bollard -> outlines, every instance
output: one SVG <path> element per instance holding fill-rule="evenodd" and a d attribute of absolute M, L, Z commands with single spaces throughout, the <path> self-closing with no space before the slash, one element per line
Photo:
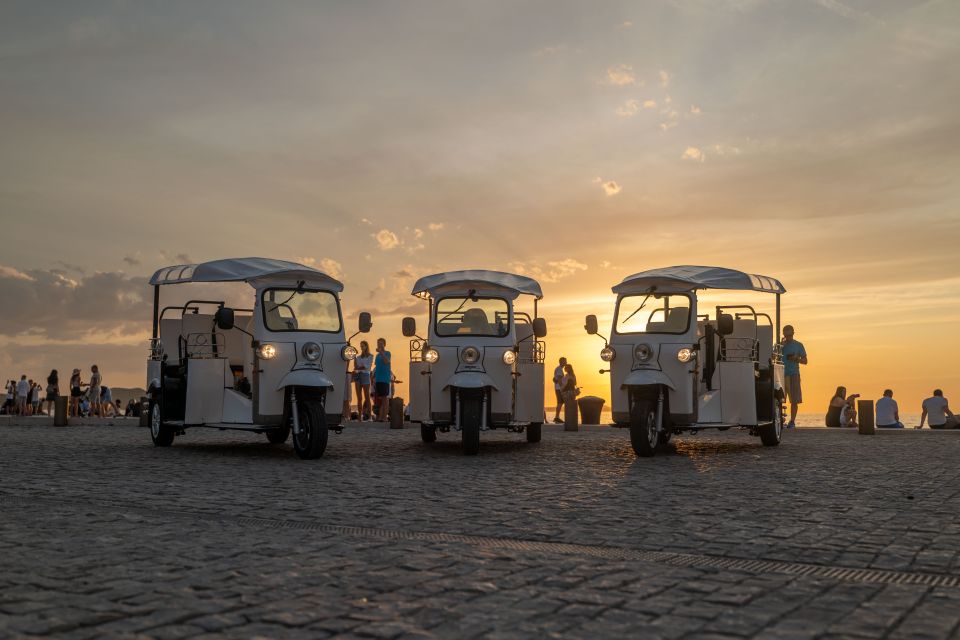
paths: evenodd
<path fill-rule="evenodd" d="M 389 400 L 389 411 L 390 429 L 402 429 L 404 425 L 404 411 L 403 398 L 395 397 Z"/>
<path fill-rule="evenodd" d="M 54 426 L 67 426 L 67 417 L 68 397 L 59 395 L 55 398 L 54 405 Z"/>
<path fill-rule="evenodd" d="M 875 427 L 874 404 L 873 400 L 857 400 L 858 433 L 865 435 L 871 435 L 875 434 Z"/>
<path fill-rule="evenodd" d="M 596 425 L 600 424 L 600 420 L 604 403 L 604 399 L 596 396 L 586 396 L 577 400 L 582 424 L 587 425 Z"/>
<path fill-rule="evenodd" d="M 578 431 L 578 405 L 572 393 L 569 392 L 564 394 L 564 431 Z"/>

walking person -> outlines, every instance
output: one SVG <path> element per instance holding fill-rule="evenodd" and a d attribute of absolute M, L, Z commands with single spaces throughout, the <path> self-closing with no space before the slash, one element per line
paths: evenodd
<path fill-rule="evenodd" d="M 784 364 L 785 386 L 790 408 L 790 420 L 786 427 L 794 429 L 799 406 L 802 402 L 802 393 L 799 367 L 808 363 L 806 351 L 803 344 L 794 339 L 794 326 L 787 325 L 783 327 L 783 338 L 781 342 L 781 351 Z"/>
<path fill-rule="evenodd" d="M 69 384 L 70 390 L 69 410 L 67 414 L 71 417 L 78 417 L 80 400 L 83 394 L 82 387 L 86 384 L 82 380 L 80 369 L 75 368 L 72 373 Z"/>
<path fill-rule="evenodd" d="M 360 353 L 356 358 L 354 362 L 354 381 L 356 388 L 356 397 L 361 421 L 367 421 L 371 419 L 371 399 L 370 395 L 371 377 L 371 373 L 373 366 L 374 358 L 369 349 L 369 345 L 367 341 L 360 341 Z"/>
<path fill-rule="evenodd" d="M 893 398 L 893 392 L 890 388 L 883 391 L 883 397 L 877 401 L 875 406 L 876 428 L 903 428 L 904 426 L 900 420 L 899 415 L 898 404 Z"/>
<path fill-rule="evenodd" d="M 384 338 L 378 338 L 376 350 L 377 352 L 374 363 L 375 368 L 373 375 L 375 386 L 375 392 L 378 399 L 378 421 L 383 422 L 387 421 L 387 412 L 393 377 L 391 367 L 391 353 L 385 349 L 386 341 Z"/>
<path fill-rule="evenodd" d="M 553 381 L 555 389 L 556 401 L 556 409 L 554 423 L 558 424 L 563 422 L 560 417 L 560 413 L 564 401 L 561 389 L 561 384 L 564 374 L 564 368 L 567 363 L 567 359 L 564 357 L 560 357 L 558 366 L 554 369 L 553 376 Z"/>
<path fill-rule="evenodd" d="M 90 405 L 90 416 L 101 416 L 101 394 L 102 376 L 97 365 L 92 365 L 91 370 L 91 378 L 89 384 L 88 393 Z"/>
<path fill-rule="evenodd" d="M 47 378 L 47 383 L 45 399 L 47 404 L 47 415 L 53 415 L 55 401 L 59 395 L 59 384 L 58 371 L 54 368 Z"/>
<path fill-rule="evenodd" d="M 25 416 L 26 414 L 28 398 L 30 390 L 30 383 L 24 373 L 16 386 L 16 411 L 18 415 Z"/>
<path fill-rule="evenodd" d="M 933 395 L 922 402 L 922 413 L 920 423 L 917 429 L 922 429 L 924 424 L 925 420 L 929 419 L 929 428 L 934 429 L 957 428 L 957 417 L 949 410 L 948 400 L 943 397 L 943 393 L 941 389 L 937 389 L 933 391 Z"/>

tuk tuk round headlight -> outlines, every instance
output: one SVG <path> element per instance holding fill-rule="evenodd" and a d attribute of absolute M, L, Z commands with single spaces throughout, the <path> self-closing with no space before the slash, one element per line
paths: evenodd
<path fill-rule="evenodd" d="M 436 349 L 432 348 L 428 348 L 423 351 L 422 357 L 424 361 L 430 364 L 438 363 L 439 357 L 439 353 Z"/>
<path fill-rule="evenodd" d="M 693 359 L 694 355 L 694 351 L 689 348 L 680 348 L 677 353 L 677 357 L 678 361 L 682 363 L 686 363 Z"/>
<path fill-rule="evenodd" d="M 466 364 L 474 364 L 478 362 L 480 358 L 480 351 L 475 347 L 469 346 L 461 349 L 461 360 Z"/>
<path fill-rule="evenodd" d="M 634 351 L 636 359 L 640 362 L 646 362 L 650 360 L 653 355 L 653 351 L 651 347 L 645 343 L 641 343 L 635 347 L 635 351 Z"/>
<path fill-rule="evenodd" d="M 358 356 L 358 352 L 357 348 L 349 344 L 344 346 L 341 350 L 341 355 L 342 359 L 346 361 L 350 361 L 354 360 Z"/>
<path fill-rule="evenodd" d="M 517 358 L 517 354 L 511 349 L 504 352 L 502 358 L 505 365 L 512 366 L 516 362 Z"/>
<path fill-rule="evenodd" d="M 271 344 L 263 344 L 258 347 L 257 352 L 258 358 L 266 360 L 273 359 L 276 355 L 276 347 Z"/>
<path fill-rule="evenodd" d="M 611 347 L 607 346 L 602 349 L 600 353 L 600 357 L 602 361 L 609 362 L 613 361 L 616 356 L 615 350 Z"/>
<path fill-rule="evenodd" d="M 316 361 L 321 357 L 322 353 L 321 346 L 314 342 L 306 342 L 301 348 L 301 352 L 305 360 L 310 361 Z"/>

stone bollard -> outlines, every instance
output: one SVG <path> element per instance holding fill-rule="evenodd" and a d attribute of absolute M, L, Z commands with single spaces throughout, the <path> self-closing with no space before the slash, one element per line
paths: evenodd
<path fill-rule="evenodd" d="M 867 435 L 871 435 L 875 434 L 875 427 L 874 404 L 873 400 L 857 400 L 857 410 L 858 430 L 859 434 Z"/>
<path fill-rule="evenodd" d="M 564 431 L 579 431 L 578 422 L 578 406 L 576 400 L 571 393 L 565 394 L 563 408 L 564 406 Z"/>
<path fill-rule="evenodd" d="M 587 396 L 580 398 L 577 402 L 579 408 L 582 425 L 596 425 L 600 424 L 600 420 L 604 403 L 604 399 L 596 396 Z"/>
<path fill-rule="evenodd" d="M 390 429 L 403 429 L 404 425 L 404 410 L 403 399 L 398 397 L 390 398 L 389 405 L 389 411 Z"/>
<path fill-rule="evenodd" d="M 59 395 L 55 398 L 54 405 L 54 426 L 67 426 L 67 419 L 68 397 L 66 396 Z"/>

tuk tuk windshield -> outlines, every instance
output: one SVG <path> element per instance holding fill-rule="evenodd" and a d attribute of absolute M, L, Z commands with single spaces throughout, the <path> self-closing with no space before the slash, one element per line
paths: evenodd
<path fill-rule="evenodd" d="M 663 334 L 683 334 L 688 330 L 690 318 L 690 297 L 684 294 L 638 294 L 625 296 L 619 301 L 616 313 L 615 330 L 618 334 L 654 333 Z"/>
<path fill-rule="evenodd" d="M 493 298 L 448 297 L 438 300 L 436 304 L 436 322 L 435 331 L 437 336 L 450 336 L 463 335 L 501 337 L 509 335 L 509 304 L 505 299 Z"/>
<path fill-rule="evenodd" d="M 330 291 L 299 290 L 294 288 L 277 288 L 264 291 L 262 297 L 264 324 L 267 330 L 279 332 L 286 331 L 311 331 L 336 333 L 342 330 L 338 298 Z"/>

